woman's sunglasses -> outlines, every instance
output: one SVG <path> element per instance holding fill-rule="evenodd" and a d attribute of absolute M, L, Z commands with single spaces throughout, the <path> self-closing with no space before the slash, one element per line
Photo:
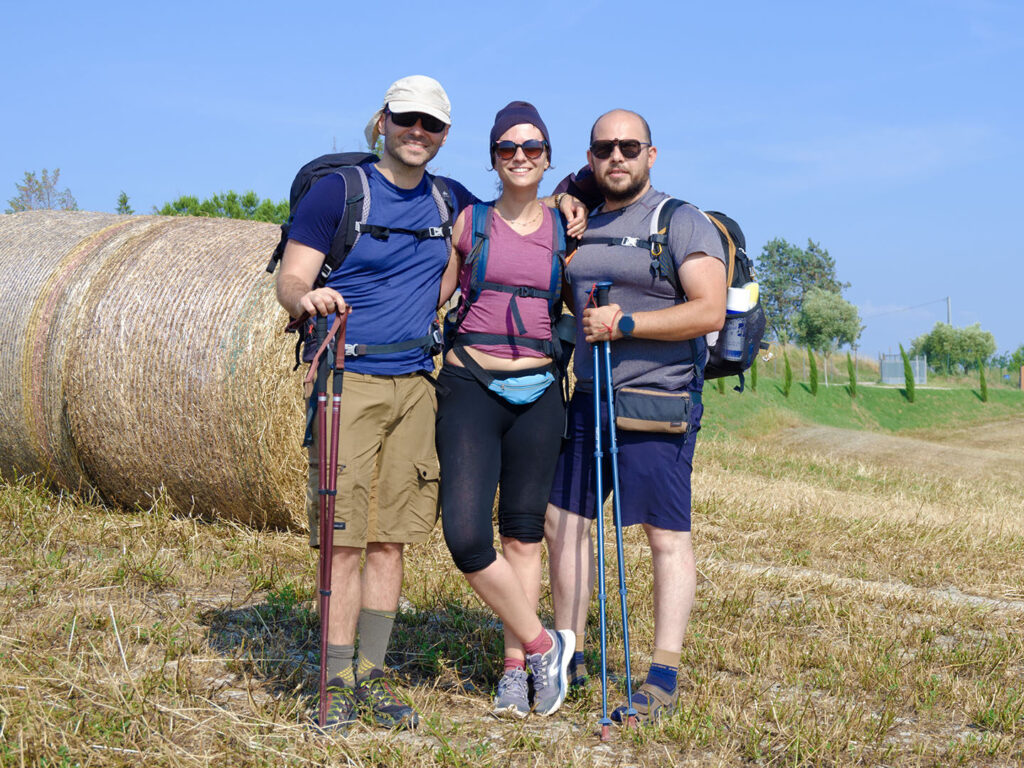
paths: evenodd
<path fill-rule="evenodd" d="M 508 140 L 492 143 L 492 151 L 501 159 L 506 161 L 510 160 L 515 156 L 517 149 L 521 149 L 526 158 L 533 160 L 538 159 L 544 153 L 545 149 L 548 145 L 546 141 L 536 140 L 528 140 L 522 143 L 516 143 Z"/>
<path fill-rule="evenodd" d="M 638 157 L 643 148 L 651 146 L 650 142 L 643 142 L 631 139 L 623 140 L 616 139 L 614 140 L 594 140 L 590 146 L 591 153 L 597 158 L 603 160 L 608 159 L 611 155 L 617 145 L 625 159 L 634 159 Z"/>
<path fill-rule="evenodd" d="M 442 132 L 447 125 L 443 121 L 433 116 L 419 112 L 405 112 L 395 113 L 388 110 L 386 114 L 389 114 L 393 123 L 399 127 L 410 128 L 414 126 L 418 120 L 423 129 L 429 133 L 437 134 Z"/>

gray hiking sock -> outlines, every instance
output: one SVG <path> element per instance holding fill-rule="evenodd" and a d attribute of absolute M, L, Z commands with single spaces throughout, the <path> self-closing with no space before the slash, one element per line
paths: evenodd
<path fill-rule="evenodd" d="M 356 677 L 358 682 L 365 680 L 373 669 L 379 669 L 383 670 L 385 657 L 392 629 L 396 615 L 395 611 L 381 611 L 363 608 L 360 612 L 358 620 L 359 656 L 356 668 Z"/>
<path fill-rule="evenodd" d="M 355 687 L 355 677 L 353 669 L 353 661 L 355 653 L 355 645 L 339 645 L 327 644 L 327 676 L 328 680 L 338 677 L 349 687 Z"/>

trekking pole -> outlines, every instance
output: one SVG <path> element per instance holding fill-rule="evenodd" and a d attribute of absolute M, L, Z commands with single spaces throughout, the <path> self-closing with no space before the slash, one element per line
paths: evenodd
<path fill-rule="evenodd" d="M 341 398 L 343 383 L 345 326 L 348 313 L 338 313 L 329 331 L 326 316 L 317 316 L 317 338 L 322 340 L 311 367 L 310 376 L 315 375 L 315 387 L 319 436 L 318 442 L 319 546 L 319 580 L 321 629 L 320 638 L 320 686 L 318 722 L 321 727 L 326 726 L 327 710 L 327 653 L 332 570 L 333 534 L 336 526 L 344 530 L 344 523 L 335 523 L 334 519 Z M 327 430 L 327 380 L 329 374 L 332 379 L 331 430 L 329 450 L 324 440 Z M 333 337 L 335 341 L 334 351 L 329 345 Z"/>
<path fill-rule="evenodd" d="M 632 684 L 630 662 L 630 649 L 627 608 L 627 591 L 625 577 L 624 557 L 618 464 L 617 434 L 615 421 L 610 340 L 603 341 L 606 375 L 604 379 L 608 411 L 609 439 L 609 450 L 611 457 L 614 523 L 616 542 L 621 615 L 624 646 L 626 685 L 627 691 L 626 727 L 636 726 L 637 722 L 637 712 L 632 703 Z M 608 304 L 608 290 L 604 289 L 603 296 L 599 287 L 598 296 L 598 307 Z"/>
<path fill-rule="evenodd" d="M 593 389 L 595 449 L 594 454 L 596 494 L 597 549 L 601 683 L 602 697 L 602 717 L 599 723 L 601 727 L 600 741 L 609 741 L 611 722 L 608 713 L 607 680 L 606 582 L 605 577 L 605 555 L 603 513 L 604 492 L 603 483 L 603 459 L 601 427 L 601 358 L 599 346 L 596 342 L 593 346 Z M 607 303 L 608 291 L 612 282 L 604 281 L 596 284 L 597 304 Z"/>

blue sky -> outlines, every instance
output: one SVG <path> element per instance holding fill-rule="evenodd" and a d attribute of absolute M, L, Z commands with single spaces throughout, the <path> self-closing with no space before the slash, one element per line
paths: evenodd
<path fill-rule="evenodd" d="M 495 180 L 487 168 L 487 134 L 496 110 L 513 98 L 535 102 L 551 131 L 554 163 L 543 190 L 583 163 L 590 124 L 600 112 L 622 105 L 647 116 L 660 154 L 651 176 L 657 188 L 735 217 L 743 226 L 753 257 L 774 236 L 804 247 L 809 237 L 829 250 L 865 325 L 860 354 L 894 351 L 947 317 L 945 298 L 951 296 L 953 324 L 977 323 L 994 333 L 1000 352 L 1024 344 L 1020 223 L 1024 174 L 1024 3 L 981 0 L 894 0 L 836 4 L 820 2 L 588 2 L 545 4 L 445 2 L 334 3 L 175 3 L 4 3 L 0 33 L 0 64 L 5 74 L 5 117 L 0 123 L 0 211 L 27 170 L 58 167 L 82 209 L 112 211 L 123 189 L 138 213 L 182 195 L 253 189 L 262 197 L 284 198 L 297 167 L 322 152 L 362 148 L 362 129 L 391 81 L 408 74 L 428 74 L 442 81 L 453 103 L 453 131 L 433 166 L 487 198 Z"/>

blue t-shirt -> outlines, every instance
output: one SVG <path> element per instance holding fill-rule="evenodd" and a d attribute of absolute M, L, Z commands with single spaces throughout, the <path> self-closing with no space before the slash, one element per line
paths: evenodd
<path fill-rule="evenodd" d="M 416 239 L 412 234 L 392 232 L 385 241 L 363 233 L 342 264 L 329 276 L 327 285 L 339 291 L 352 308 L 347 324 L 346 343 L 372 345 L 393 343 L 418 338 L 427 334 L 436 315 L 441 276 L 450 256 L 443 238 Z M 372 165 L 366 165 L 371 204 L 366 223 L 371 225 L 417 230 L 440 225 L 441 220 L 429 178 L 425 174 L 418 187 L 405 190 L 391 183 Z M 330 174 L 314 185 L 296 209 L 289 237 L 322 253 L 328 253 L 345 207 L 345 183 L 340 175 Z M 432 358 L 420 348 L 398 353 L 347 358 L 345 367 L 353 372 L 382 375 L 397 375 L 433 369 Z M 478 201 L 461 184 L 445 177 L 456 208 L 452 216 L 452 224 L 462 208 Z"/>

